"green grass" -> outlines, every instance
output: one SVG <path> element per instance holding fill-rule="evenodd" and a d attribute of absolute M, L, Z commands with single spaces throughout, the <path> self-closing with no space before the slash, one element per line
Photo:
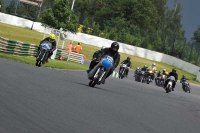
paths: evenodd
<path fill-rule="evenodd" d="M 38 44 L 41 40 L 43 37 L 43 33 L 38 33 L 40 32 L 35 31 L 25 28 L 23 28 L 6 24 L 0 23 L 0 36 L 11 39 L 18 40 L 23 42 L 27 42 L 35 44 Z M 168 65 L 164 63 L 153 61 L 142 58 L 135 56 L 122 53 L 120 53 L 121 57 L 121 58 L 120 62 L 124 60 L 128 56 L 132 57 L 131 58 L 131 61 L 134 69 L 137 67 L 141 67 L 145 65 L 145 64 L 149 66 L 154 62 L 157 64 L 157 69 L 160 70 L 167 69 L 168 72 L 172 70 L 173 66 Z M 85 44 L 81 44 L 82 48 L 83 46 L 83 50 L 82 52 L 86 55 L 87 59 L 91 59 L 93 54 L 95 51 L 101 49 L 98 47 L 94 46 Z M 177 69 L 178 74 L 180 79 L 183 74 L 186 75 L 187 78 L 189 78 L 191 83 L 193 83 L 200 84 L 200 83 L 196 81 L 196 76 L 194 75 L 179 69 Z M 65 44 L 65 46 L 70 42 L 72 41 L 68 40 L 67 40 Z M 54 67 L 55 66 L 56 66 L 58 62 L 61 63 L 59 61 L 55 61 Z M 54 61 L 51 61 L 51 63 L 47 65 L 49 65 L 52 63 L 54 63 Z M 74 45 L 78 44 L 76 43 L 78 42 L 74 42 Z M 28 58 L 27 56 L 26 58 Z"/>
<path fill-rule="evenodd" d="M 56 60 L 49 60 L 49 63 L 47 63 L 43 65 L 42 66 L 42 67 L 55 68 L 64 69 L 79 70 L 87 70 L 88 68 L 88 66 L 86 65 L 73 62 L 62 61 Z M 20 62 L 32 65 L 35 65 L 35 57 L 25 56 L 18 56 L 2 53 L 0 53 L 0 58 L 2 58 L 6 59 Z"/>

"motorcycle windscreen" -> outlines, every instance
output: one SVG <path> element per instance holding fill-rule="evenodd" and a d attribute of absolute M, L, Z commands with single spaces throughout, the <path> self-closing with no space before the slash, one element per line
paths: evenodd
<path fill-rule="evenodd" d="M 102 62 L 102 66 L 103 66 L 107 69 L 109 69 L 112 65 L 112 63 L 106 59 L 103 59 Z"/>
<path fill-rule="evenodd" d="M 175 77 L 174 76 L 170 76 L 169 79 L 171 80 L 175 80 Z"/>
<path fill-rule="evenodd" d="M 41 45 L 43 49 L 51 49 L 52 45 L 52 44 L 47 41 L 44 41 Z"/>
<path fill-rule="evenodd" d="M 123 65 L 121 66 L 126 68 L 128 66 L 125 64 L 121 64 Z"/>

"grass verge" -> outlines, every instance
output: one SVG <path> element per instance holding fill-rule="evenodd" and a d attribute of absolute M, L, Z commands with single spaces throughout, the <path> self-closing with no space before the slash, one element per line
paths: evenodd
<path fill-rule="evenodd" d="M 43 65 L 42 66 L 42 67 L 55 68 L 64 69 L 79 70 L 87 70 L 88 68 L 88 66 L 87 65 L 71 62 L 64 61 L 54 60 L 50 60 L 49 63 L 47 63 Z M 2 53 L 0 53 L 0 58 L 2 58 L 6 59 L 20 62 L 32 65 L 35 65 L 35 57 L 25 56 L 16 56 L 8 54 Z"/>
<path fill-rule="evenodd" d="M 41 40 L 43 37 L 43 33 L 42 33 L 32 30 L 25 28 L 14 26 L 2 23 L 0 23 L 0 36 L 11 39 L 18 40 L 23 42 L 27 42 L 35 44 L 38 44 Z M 149 66 L 150 65 L 154 62 L 157 64 L 157 69 L 160 70 L 167 69 L 168 72 L 172 70 L 173 66 L 171 66 L 167 64 L 159 62 L 157 62 L 145 59 L 146 58 L 141 58 L 136 56 L 130 55 L 124 53 L 120 53 L 121 57 L 121 60 L 119 61 L 123 61 L 128 56 L 132 57 L 131 58 L 131 61 L 134 69 L 137 67 L 141 67 L 145 65 L 145 64 Z M 93 54 L 95 51 L 101 49 L 98 47 L 94 46 L 85 44 L 81 44 L 81 45 L 83 48 L 83 52 L 87 57 L 87 59 L 91 59 Z M 200 84 L 200 82 L 197 82 L 196 80 L 196 76 L 194 75 L 179 69 L 177 69 L 178 74 L 180 79 L 182 75 L 186 75 L 187 78 L 190 79 L 189 82 L 197 84 Z M 50 63 L 44 65 L 44 66 L 51 67 L 47 65 L 51 65 L 55 67 L 64 69 L 65 68 L 65 64 L 62 65 L 60 61 L 56 61 L 52 60 Z M 32 60 L 31 62 L 35 63 L 34 59 L 31 59 L 31 57 L 23 57 L 20 59 L 25 58 Z M 67 44 L 71 41 L 67 39 L 66 44 Z M 74 67 L 70 67 L 72 68 L 68 68 L 69 69 L 74 69 Z M 75 45 L 78 42 L 74 42 Z M 69 67 L 71 65 L 67 66 Z M 76 69 L 78 69 L 77 66 Z M 75 64 L 78 66 L 76 63 Z"/>

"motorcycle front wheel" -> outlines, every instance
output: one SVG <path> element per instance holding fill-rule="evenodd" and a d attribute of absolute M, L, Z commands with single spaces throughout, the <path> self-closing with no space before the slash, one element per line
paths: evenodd
<path fill-rule="evenodd" d="M 43 49 L 39 54 L 36 60 L 36 64 L 35 65 L 39 67 L 41 67 L 43 59 L 44 59 L 45 55 L 45 51 Z"/>
<path fill-rule="evenodd" d="M 100 70 L 97 77 L 92 80 L 89 82 L 89 86 L 94 87 L 99 81 L 99 79 L 103 73 L 103 72 L 104 71 Z"/>

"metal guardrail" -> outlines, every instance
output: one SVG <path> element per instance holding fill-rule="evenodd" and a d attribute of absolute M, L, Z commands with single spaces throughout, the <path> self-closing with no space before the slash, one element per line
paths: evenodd
<path fill-rule="evenodd" d="M 1 37 L 0 38 L 0 52 L 3 52 L 4 53 L 18 55 L 25 56 L 29 55 L 30 56 L 34 56 L 37 52 L 37 50 L 38 46 L 34 44 L 20 42 L 15 40 L 11 40 Z"/>

